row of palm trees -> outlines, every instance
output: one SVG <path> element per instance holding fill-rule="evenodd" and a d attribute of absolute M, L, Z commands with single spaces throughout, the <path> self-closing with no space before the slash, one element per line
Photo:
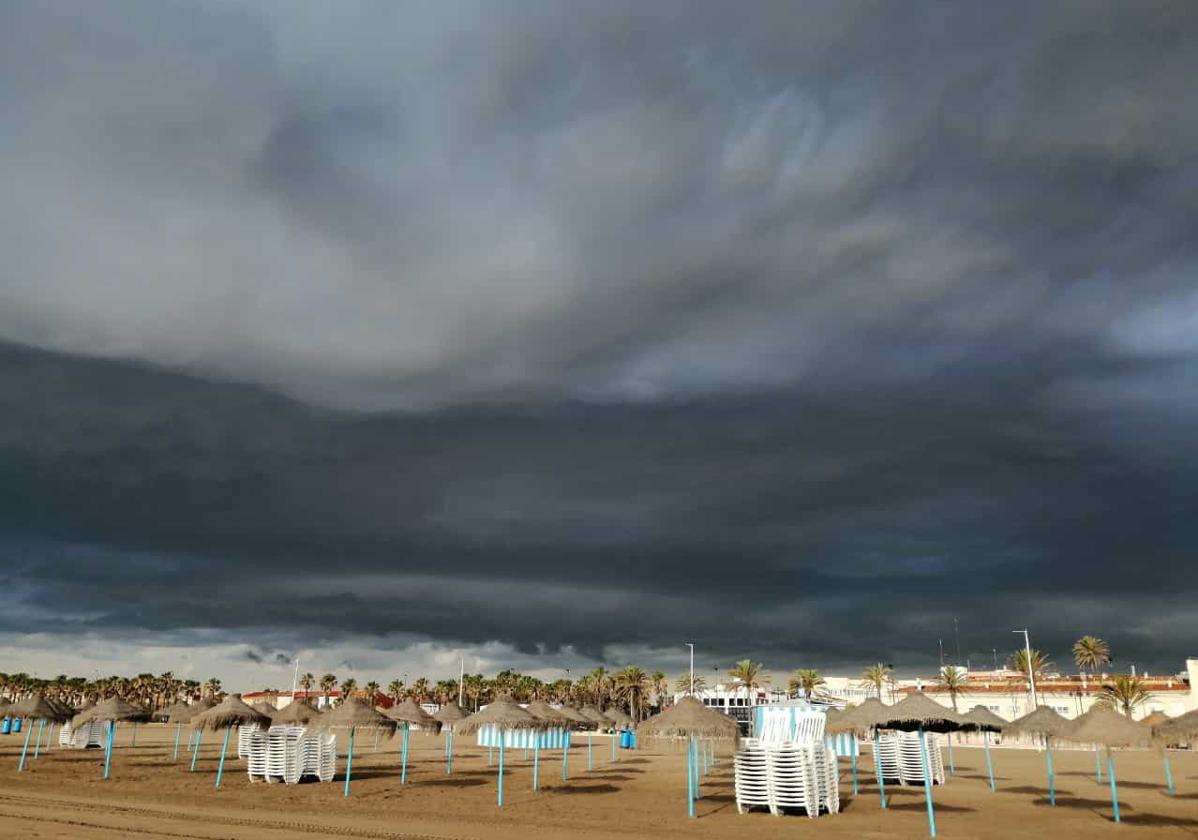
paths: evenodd
<path fill-rule="evenodd" d="M 182 698 L 216 697 L 222 692 L 221 680 L 214 678 L 204 681 L 176 678 L 172 671 L 160 674 L 144 673 L 131 677 L 115 675 L 91 679 L 61 674 L 50 679 L 39 678 L 23 672 L 9 674 L 0 672 L 0 695 L 13 698 L 39 693 L 76 706 L 110 696 L 120 696 L 149 710 L 162 708 Z"/>

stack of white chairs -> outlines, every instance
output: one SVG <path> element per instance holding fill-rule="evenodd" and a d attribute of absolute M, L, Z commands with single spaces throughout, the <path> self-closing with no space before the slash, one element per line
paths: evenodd
<path fill-rule="evenodd" d="M 840 808 L 839 791 L 839 764 L 837 752 L 826 745 L 816 744 L 817 780 L 820 806 L 830 814 L 838 813 Z"/>
<path fill-rule="evenodd" d="M 915 732 L 900 733 L 897 739 L 899 766 L 899 779 L 902 784 L 922 785 L 924 781 L 923 758 L 919 734 Z M 942 755 L 937 737 L 930 733 L 926 733 L 930 777 L 933 784 L 945 784 L 945 778 Z"/>
<path fill-rule="evenodd" d="M 770 810 L 777 815 L 784 810 L 803 809 L 810 818 L 816 818 L 820 812 L 819 782 L 815 752 L 815 745 L 791 742 L 772 746 L 765 750 L 769 787 Z"/>
<path fill-rule="evenodd" d="M 880 735 L 875 744 L 875 748 L 878 753 L 877 760 L 880 765 L 883 779 L 890 781 L 899 781 L 901 776 L 899 759 L 898 736 L 887 734 Z"/>
<path fill-rule="evenodd" d="M 83 749 L 91 747 L 103 747 L 106 731 L 104 722 L 98 721 L 91 721 L 75 729 L 69 721 L 62 725 L 58 739 L 60 747 Z"/>
<path fill-rule="evenodd" d="M 336 771 L 336 735 L 310 732 L 300 726 L 273 726 L 268 730 L 257 729 L 249 735 L 246 748 L 248 774 L 252 780 L 261 779 L 269 783 L 283 782 L 295 785 L 306 778 L 315 778 L 322 782 L 332 782 Z"/>
<path fill-rule="evenodd" d="M 258 724 L 246 724 L 238 728 L 237 755 L 238 759 L 246 759 L 250 753 L 250 742 L 253 734 L 261 729 Z"/>
<path fill-rule="evenodd" d="M 741 746 L 734 758 L 735 778 L 735 793 L 738 813 L 743 814 L 753 807 L 764 807 L 773 810 L 770 797 L 769 776 L 765 752 L 758 739 L 742 739 Z"/>

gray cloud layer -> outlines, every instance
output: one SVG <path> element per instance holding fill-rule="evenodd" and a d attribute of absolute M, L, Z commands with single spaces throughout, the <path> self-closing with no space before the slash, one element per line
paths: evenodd
<path fill-rule="evenodd" d="M 9 4 L 0 13 L 0 254 L 0 378 L 0 533 L 10 550 L 8 630 L 61 621 L 92 633 L 222 626 L 237 632 L 400 634 L 602 653 L 604 644 L 657 646 L 704 632 L 711 646 L 841 662 L 876 655 L 915 662 L 957 613 L 992 634 L 1033 621 L 1056 646 L 1084 630 L 1116 637 L 1127 654 L 1172 667 L 1194 636 L 1192 563 L 1198 307 L 1198 110 L 1188 102 L 1198 58 L 1198 16 L 1190 3 L 897 5 L 885 3 L 721 4 L 501 4 L 241 3 Z"/>

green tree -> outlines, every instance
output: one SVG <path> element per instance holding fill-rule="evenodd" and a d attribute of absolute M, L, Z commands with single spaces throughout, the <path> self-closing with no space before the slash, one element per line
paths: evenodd
<path fill-rule="evenodd" d="M 1149 694 L 1140 678 L 1126 675 L 1116 675 L 1110 683 L 1104 684 L 1096 699 L 1096 703 L 1117 710 L 1130 718 L 1136 708 L 1149 699 Z"/>
<path fill-rule="evenodd" d="M 1029 663 L 1028 651 L 1024 648 L 1020 648 L 1012 653 L 1008 659 L 1007 664 L 1008 668 L 1028 678 L 1029 672 L 1035 679 L 1039 680 L 1054 666 L 1040 650 L 1031 649 L 1030 668 Z"/>
<path fill-rule="evenodd" d="M 358 688 L 356 679 L 350 677 L 343 680 L 340 686 L 342 697 L 342 702 L 354 695 Z"/>
<path fill-rule="evenodd" d="M 1102 666 L 1111 663 L 1110 646 L 1105 640 L 1091 635 L 1084 635 L 1073 644 L 1072 651 L 1074 661 L 1084 679 L 1088 670 L 1091 675 L 1096 674 Z"/>
<path fill-rule="evenodd" d="M 750 659 L 742 659 L 730 668 L 728 672 L 730 677 L 739 681 L 745 690 L 747 699 L 751 701 L 753 690 L 769 684 L 771 678 L 765 671 L 763 663 L 754 662 Z"/>
<path fill-rule="evenodd" d="M 950 665 L 942 668 L 936 684 L 949 693 L 952 706 L 955 713 L 958 709 L 957 698 L 965 689 L 967 674 L 965 670 L 956 666 Z"/>
<path fill-rule="evenodd" d="M 804 696 L 810 697 L 818 686 L 826 684 L 825 680 L 816 669 L 797 669 L 789 680 L 788 685 L 790 693 L 795 694 L 802 690 Z"/>
<path fill-rule="evenodd" d="M 614 688 L 616 697 L 628 704 L 629 712 L 634 721 L 639 721 L 650 686 L 649 676 L 637 665 L 628 665 L 614 675 Z"/>
<path fill-rule="evenodd" d="M 880 662 L 879 662 L 864 669 L 861 676 L 861 680 L 863 685 L 873 688 L 878 699 L 882 699 L 884 686 L 891 681 L 891 668 Z"/>
<path fill-rule="evenodd" d="M 319 686 L 323 694 L 325 707 L 329 706 L 329 697 L 330 693 L 336 686 L 338 682 L 338 678 L 333 673 L 327 673 L 322 675 L 319 681 Z"/>
<path fill-rule="evenodd" d="M 676 692 L 681 693 L 691 694 L 693 689 L 693 694 L 700 694 L 708 688 L 704 677 L 698 673 L 694 674 L 693 685 L 689 672 L 678 677 L 675 683 L 675 688 Z"/>

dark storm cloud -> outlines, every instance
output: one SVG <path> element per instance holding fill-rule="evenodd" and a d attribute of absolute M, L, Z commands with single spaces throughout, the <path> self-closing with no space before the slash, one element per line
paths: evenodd
<path fill-rule="evenodd" d="M 1189 103 L 1198 52 L 1198 16 L 1190 3 L 822 4 L 638 3 L 321 4 L 8 4 L 0 15 L 0 253 L 0 378 L 0 534 L 8 547 L 6 630 L 59 626 L 96 634 L 212 627 L 238 634 L 402 634 L 476 643 L 500 639 L 527 653 L 570 646 L 599 657 L 605 644 L 653 647 L 700 634 L 709 649 L 840 662 L 875 656 L 918 662 L 955 615 L 968 616 L 983 653 L 1012 626 L 1037 621 L 1047 647 L 1085 630 L 1124 639 L 1128 652 L 1171 668 L 1197 630 L 1188 603 L 1198 586 L 1192 563 L 1198 325 L 1198 109 Z"/>

